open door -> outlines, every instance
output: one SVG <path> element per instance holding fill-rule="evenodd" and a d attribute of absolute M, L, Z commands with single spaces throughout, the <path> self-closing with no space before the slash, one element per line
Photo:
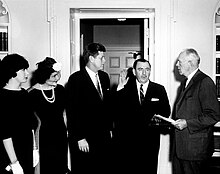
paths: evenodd
<path fill-rule="evenodd" d="M 99 42 L 103 43 L 107 47 L 107 51 L 105 55 L 106 61 L 104 68 L 104 71 L 108 72 L 110 76 L 111 83 L 111 87 L 118 84 L 119 75 L 122 69 L 131 67 L 135 59 L 138 55 L 144 56 L 144 58 L 150 60 L 153 67 L 153 62 L 154 57 L 154 16 L 154 10 L 140 9 L 107 9 L 108 13 L 105 9 L 72 9 L 71 12 L 71 56 L 71 73 L 79 69 L 80 68 L 79 63 L 80 57 L 83 51 L 83 47 L 91 42 Z M 132 40 L 138 41 L 137 43 L 129 45 L 123 44 L 122 38 L 127 39 L 129 43 L 129 37 Z M 126 20 L 123 24 L 119 24 L 117 19 Z M 106 35 L 109 35 L 111 32 L 112 37 L 106 39 Z M 126 30 L 130 31 L 130 33 L 128 32 L 127 36 L 124 36 Z M 118 44 L 114 42 L 120 37 Z M 111 43 L 112 38 L 117 38 L 113 40 L 114 44 Z M 107 39 L 110 42 L 106 42 Z"/>

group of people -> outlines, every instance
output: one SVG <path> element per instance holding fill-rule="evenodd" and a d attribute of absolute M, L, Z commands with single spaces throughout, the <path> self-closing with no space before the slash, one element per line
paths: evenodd
<path fill-rule="evenodd" d="M 180 74 L 186 78 L 180 86 L 172 114 L 168 96 L 163 85 L 150 81 L 151 66 L 150 62 L 142 57 L 135 60 L 132 69 L 132 76 L 128 75 L 128 71 L 123 70 L 120 75 L 117 89 L 112 91 L 110 87 L 110 79 L 108 74 L 103 71 L 106 50 L 105 46 L 99 43 L 91 43 L 85 48 L 82 61 L 84 65 L 80 70 L 71 74 L 65 86 L 58 84 L 61 74 L 61 64 L 51 57 L 47 57 L 37 64 L 37 69 L 33 72 L 29 89 L 22 88 L 22 84 L 28 81 L 28 71 L 29 63 L 24 57 L 18 54 L 10 54 L 4 57 L 0 63 L 0 95 L 1 105 L 0 128 L 0 155 L 0 174 L 11 172 L 15 174 L 32 174 L 38 165 L 41 174 L 51 173 L 64 174 L 68 173 L 68 144 L 70 149 L 71 173 L 133 173 L 145 173 L 156 174 L 158 166 L 158 157 L 160 145 L 160 130 L 155 126 L 151 126 L 153 122 L 161 123 L 157 115 L 167 118 L 171 115 L 173 119 L 171 135 L 172 139 L 171 147 L 173 170 L 173 174 L 202 174 L 206 169 L 207 160 L 213 155 L 213 132 L 214 124 L 220 120 L 220 112 L 215 85 L 211 78 L 199 70 L 200 57 L 195 49 L 185 49 L 179 54 L 176 65 Z"/>
<path fill-rule="evenodd" d="M 34 173 L 37 168 L 41 174 L 52 173 L 66 174 L 68 172 L 67 161 L 67 130 L 64 117 L 65 105 L 65 88 L 61 85 L 57 84 L 61 76 L 60 75 L 61 65 L 52 58 L 48 57 L 37 64 L 37 68 L 33 73 L 31 81 L 31 87 L 27 90 L 22 87 L 22 84 L 27 82 L 28 78 L 28 71 L 29 63 L 24 57 L 18 54 L 8 54 L 0 63 L 0 86 L 1 113 L 0 122 L 0 136 L 1 140 L 0 149 L 0 173 L 28 174 Z"/>

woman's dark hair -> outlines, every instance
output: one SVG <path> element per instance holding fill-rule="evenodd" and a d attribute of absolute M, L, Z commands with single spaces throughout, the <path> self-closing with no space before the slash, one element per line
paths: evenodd
<path fill-rule="evenodd" d="M 17 72 L 22 69 L 27 69 L 29 66 L 29 64 L 27 60 L 22 56 L 16 53 L 12 53 L 14 54 L 9 54 L 4 57 L 0 63 L 0 86 L 1 88 L 5 86 L 11 78 L 15 77 L 17 76 Z"/>
<path fill-rule="evenodd" d="M 33 72 L 31 82 L 31 86 L 32 86 L 37 83 L 42 84 L 43 84 L 49 79 L 51 74 L 56 71 L 53 69 L 53 65 L 57 62 L 52 58 L 50 57 L 46 57 L 43 61 L 37 63 L 36 66 L 37 64 L 37 69 Z"/>

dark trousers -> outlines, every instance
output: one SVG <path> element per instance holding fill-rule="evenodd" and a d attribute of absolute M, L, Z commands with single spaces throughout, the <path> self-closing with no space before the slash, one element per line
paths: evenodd
<path fill-rule="evenodd" d="M 90 146 L 89 151 L 90 152 L 84 152 L 80 151 L 77 144 L 72 144 L 70 143 L 71 163 L 71 173 L 73 174 L 78 173 L 85 174 L 92 173 L 99 174 L 110 173 L 114 173 L 110 171 L 112 171 L 114 166 L 113 167 L 113 162 L 111 153 L 111 149 L 109 146 L 109 144 L 102 144 L 102 145 L 98 147 Z"/>
<path fill-rule="evenodd" d="M 115 155 L 114 164 L 116 173 L 125 173 L 140 174 L 144 173 L 151 174 L 157 174 L 158 160 L 158 156 L 159 148 L 155 146 L 153 149 L 152 147 L 145 145 L 141 144 L 141 148 L 137 142 L 137 145 L 132 145 L 128 143 L 122 143 L 124 144 L 119 144 L 115 149 Z"/>
<path fill-rule="evenodd" d="M 172 164 L 173 166 L 173 174 L 207 174 L 208 172 L 208 165 L 207 160 L 196 160 L 192 161 L 188 160 L 184 160 L 180 159 L 176 156 L 175 157 L 174 155 Z"/>

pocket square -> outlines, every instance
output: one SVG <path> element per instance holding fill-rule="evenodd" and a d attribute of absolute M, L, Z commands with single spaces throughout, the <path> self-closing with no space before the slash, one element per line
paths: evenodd
<path fill-rule="evenodd" d="M 159 101 L 159 99 L 157 98 L 152 98 L 151 101 Z"/>

